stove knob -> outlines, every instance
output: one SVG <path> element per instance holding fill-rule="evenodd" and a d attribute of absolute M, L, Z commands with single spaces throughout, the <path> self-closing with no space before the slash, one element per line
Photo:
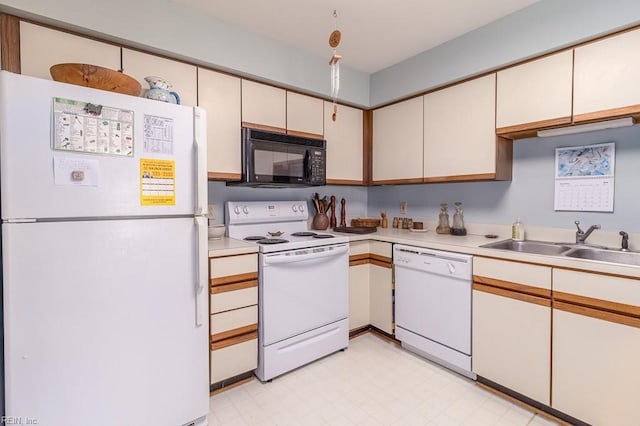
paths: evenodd
<path fill-rule="evenodd" d="M 239 206 L 235 206 L 237 207 L 234 207 L 234 212 L 237 216 L 238 215 L 241 213 L 241 210 Z"/>
<path fill-rule="evenodd" d="M 298 206 L 294 205 L 292 205 L 292 210 L 294 213 L 298 211 Z"/>
<path fill-rule="evenodd" d="M 247 215 L 249 214 L 249 208 L 246 206 L 244 206 L 242 210 L 244 214 L 248 214 Z"/>

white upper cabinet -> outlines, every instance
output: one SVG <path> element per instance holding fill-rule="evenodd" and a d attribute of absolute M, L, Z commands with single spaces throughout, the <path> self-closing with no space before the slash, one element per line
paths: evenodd
<path fill-rule="evenodd" d="M 479 178 L 493 179 L 496 170 L 495 101 L 495 73 L 431 93 L 424 96 L 424 180 L 444 181 L 452 177 L 461 181 L 461 176 L 468 176 L 472 179 Z M 409 160 L 411 155 L 418 155 L 418 152 L 405 152 L 404 160 Z"/>
<path fill-rule="evenodd" d="M 193 106 L 197 106 L 197 69 L 195 66 L 172 60 L 124 48 L 122 51 L 122 68 L 124 73 L 137 79 L 141 83 L 143 95 L 149 88 L 149 84 L 143 79 L 148 76 L 155 76 L 160 77 L 168 81 L 173 86 L 170 90 L 176 92 L 179 96 L 181 105 Z"/>
<path fill-rule="evenodd" d="M 391 183 L 396 180 L 418 182 L 422 182 L 423 156 L 423 104 L 422 97 L 417 97 L 409 100 L 374 110 L 373 115 L 373 159 L 372 176 L 374 183 Z"/>
<path fill-rule="evenodd" d="M 241 120 L 243 124 L 249 127 L 255 127 L 282 132 L 286 132 L 287 107 L 286 106 L 287 99 L 286 90 L 272 86 L 246 80 L 242 80 L 242 116 Z"/>
<path fill-rule="evenodd" d="M 287 100 L 286 111 L 287 119 L 286 123 L 287 133 L 316 138 L 323 138 L 323 100 L 309 96 L 287 91 Z"/>
<path fill-rule="evenodd" d="M 207 161 L 209 179 L 239 180 L 241 176 L 241 87 L 240 78 L 200 68 L 198 72 L 198 82 L 199 106 L 207 110 L 207 142 L 208 146 Z"/>
<path fill-rule="evenodd" d="M 497 72 L 497 99 L 496 126 L 498 134 L 570 123 L 572 111 L 572 92 L 573 50 L 568 50 Z"/>
<path fill-rule="evenodd" d="M 21 21 L 20 26 L 20 50 L 21 74 L 47 79 L 52 79 L 49 70 L 51 66 L 62 63 L 82 63 L 100 66 L 114 70 L 119 70 L 121 66 L 120 55 L 120 47 L 36 25 Z"/>
<path fill-rule="evenodd" d="M 635 30 L 575 48 L 574 90 L 574 121 L 581 121 L 619 116 L 640 111 L 640 86 L 638 79 L 640 72 L 640 30 Z M 620 111 L 610 111 L 615 109 L 620 109 Z"/>
<path fill-rule="evenodd" d="M 355 108 L 339 105 L 336 121 L 332 121 L 333 103 L 324 101 L 324 135 L 327 145 L 327 153 L 326 178 L 328 183 L 361 184 L 363 180 L 363 111 Z"/>

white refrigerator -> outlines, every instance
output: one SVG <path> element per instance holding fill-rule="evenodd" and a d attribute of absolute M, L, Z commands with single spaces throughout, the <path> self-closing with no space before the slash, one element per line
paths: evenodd
<path fill-rule="evenodd" d="M 0 196 L 2 224 L 3 413 L 10 421 L 51 426 L 162 425 L 206 425 L 209 410 L 207 261 L 206 118 L 202 110 L 4 72 L 0 72 Z"/>

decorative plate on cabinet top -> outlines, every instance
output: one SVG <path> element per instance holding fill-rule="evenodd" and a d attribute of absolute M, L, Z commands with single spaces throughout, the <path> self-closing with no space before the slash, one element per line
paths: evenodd
<path fill-rule="evenodd" d="M 130 95 L 139 96 L 141 92 L 141 84 L 135 79 L 121 72 L 95 65 L 75 63 L 63 63 L 54 65 L 50 69 L 50 73 L 54 81 L 72 84 Z"/>

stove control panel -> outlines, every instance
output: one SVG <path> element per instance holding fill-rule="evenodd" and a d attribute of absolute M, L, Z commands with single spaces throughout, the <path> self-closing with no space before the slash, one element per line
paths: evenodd
<path fill-rule="evenodd" d="M 275 222 L 297 220 L 307 220 L 308 216 L 307 201 L 302 200 L 298 201 L 248 202 L 235 202 L 229 201 L 225 210 L 226 221 L 227 225 L 241 223 L 254 223 Z"/>

